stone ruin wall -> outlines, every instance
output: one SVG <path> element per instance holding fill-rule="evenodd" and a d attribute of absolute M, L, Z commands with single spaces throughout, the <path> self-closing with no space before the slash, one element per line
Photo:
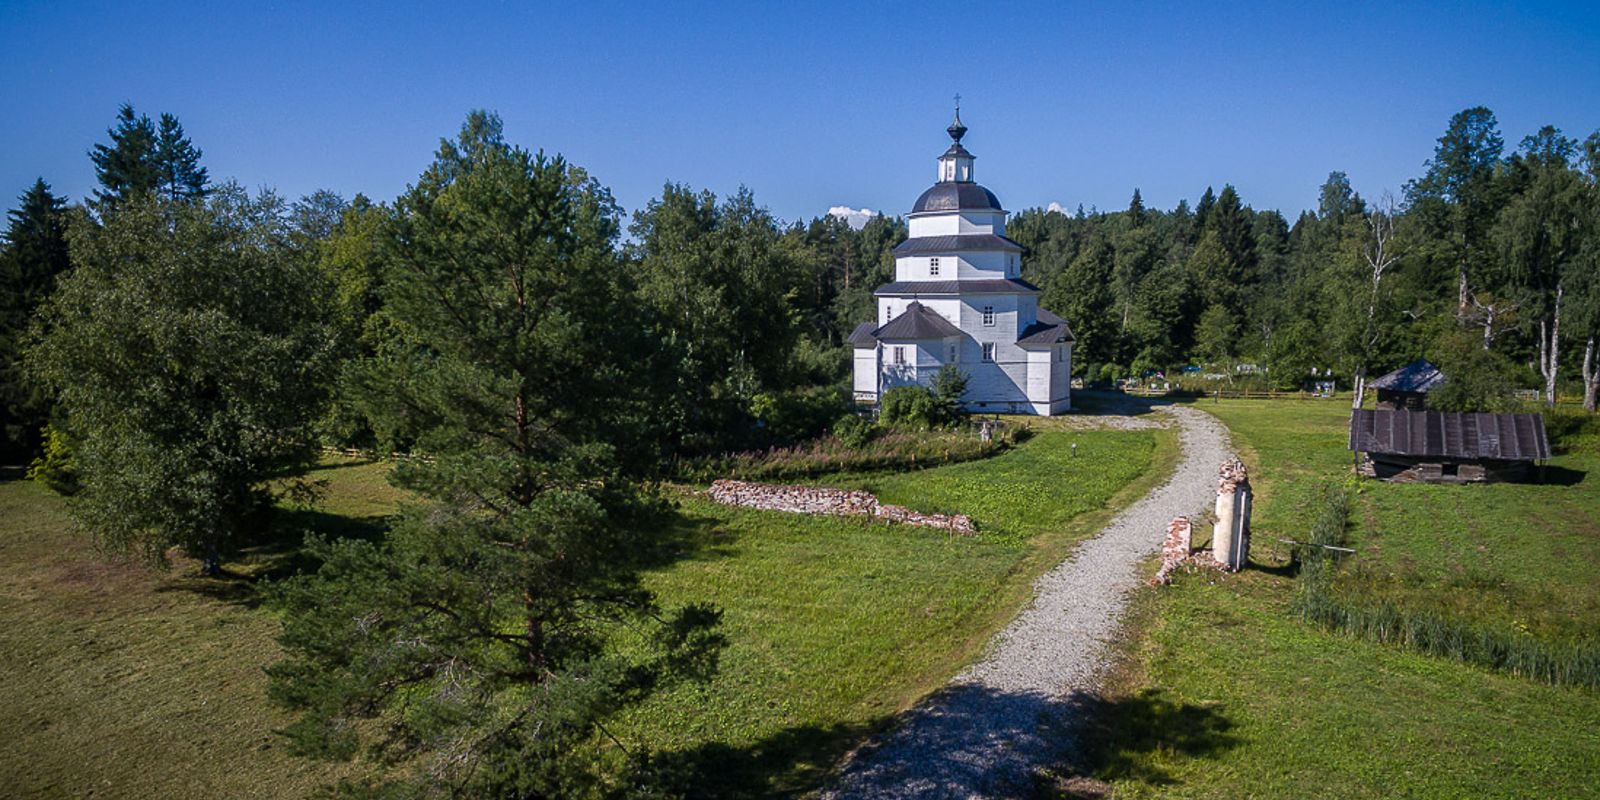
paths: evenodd
<path fill-rule="evenodd" d="M 818 487 L 766 484 L 723 479 L 714 482 L 709 489 L 710 499 L 722 504 L 756 509 L 829 516 L 863 516 L 901 524 L 937 528 L 965 535 L 976 535 L 976 527 L 970 516 L 920 513 L 901 506 L 882 504 L 871 492 Z"/>

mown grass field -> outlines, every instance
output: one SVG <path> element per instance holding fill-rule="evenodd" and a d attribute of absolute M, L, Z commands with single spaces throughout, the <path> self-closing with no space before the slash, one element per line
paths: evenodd
<path fill-rule="evenodd" d="M 701 794 L 731 796 L 787 794 L 815 786 L 842 752 L 965 664 L 1026 599 L 1031 579 L 1161 477 L 1176 447 L 1171 432 L 1048 432 L 987 463 L 938 468 L 904 479 L 875 476 L 898 502 L 930 510 L 955 507 L 973 514 L 987 533 L 970 538 L 871 523 L 729 509 L 686 496 L 673 534 L 682 551 L 646 577 L 666 603 L 709 601 L 722 606 L 729 644 L 716 682 L 673 689 L 628 716 L 615 730 L 628 746 L 649 748 L 691 770 Z M 272 730 L 286 720 L 265 703 L 263 666 L 277 658 L 274 618 L 256 603 L 254 576 L 281 574 L 298 566 L 294 544 L 306 527 L 337 535 L 378 536 L 402 495 L 384 482 L 385 464 L 345 462 L 315 471 L 329 486 L 320 508 L 285 512 L 275 537 L 226 567 L 239 577 L 224 582 L 193 579 L 193 565 L 178 563 L 170 573 L 104 561 L 71 529 L 62 500 L 30 482 L 0 482 L 0 652 L 8 666 L 0 676 L 0 796 L 195 797 L 297 797 L 356 768 L 316 765 L 287 756 Z M 1027 495 L 1008 494 L 1010 482 L 1035 475 Z M 1076 460 L 1063 437 L 1082 437 Z"/>
<path fill-rule="evenodd" d="M 1230 577 L 1183 576 L 1171 587 L 1139 592 L 1123 670 L 1107 707 L 1092 764 L 1118 797 L 1580 797 L 1600 794 L 1594 779 L 1600 760 L 1600 692 L 1545 685 L 1511 675 L 1324 631 L 1296 620 L 1290 607 L 1295 585 L 1277 537 L 1304 540 L 1324 484 L 1349 477 L 1352 456 L 1344 449 L 1348 407 L 1337 401 L 1206 401 L 1196 405 L 1224 419 L 1250 465 L 1256 492 L 1253 569 Z M 1337 581 L 1342 590 L 1528 629 L 1546 636 L 1596 636 L 1595 605 L 1600 579 L 1587 567 L 1600 556 L 1600 446 L 1580 437 L 1550 463 L 1553 483 L 1445 486 L 1356 483 L 1350 537 L 1357 552 Z"/>

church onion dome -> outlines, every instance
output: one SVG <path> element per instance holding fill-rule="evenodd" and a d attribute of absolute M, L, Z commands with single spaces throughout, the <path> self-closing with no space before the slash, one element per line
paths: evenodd
<path fill-rule="evenodd" d="M 1061 343 L 1074 342 L 1075 338 L 1065 320 L 1041 307 L 1036 310 L 1036 321 L 1019 335 L 1017 344 L 1023 346 L 1049 346 Z"/>
<path fill-rule="evenodd" d="M 981 185 L 971 182 L 944 181 L 936 184 L 924 192 L 916 201 L 912 213 L 988 210 L 993 211 L 1003 211 L 1000 202 L 994 193 Z"/>
<path fill-rule="evenodd" d="M 1024 248 L 1019 244 L 1005 236 L 993 234 L 958 234 L 909 238 L 895 247 L 892 252 L 895 257 L 975 251 L 999 251 L 1022 252 Z"/>

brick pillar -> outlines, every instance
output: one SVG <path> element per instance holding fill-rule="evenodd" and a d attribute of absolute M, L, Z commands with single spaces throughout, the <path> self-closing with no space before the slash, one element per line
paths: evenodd
<path fill-rule="evenodd" d="M 1246 468 L 1239 459 L 1233 458 L 1223 464 L 1219 470 L 1219 485 L 1215 511 L 1217 519 L 1213 533 L 1213 556 L 1220 565 L 1231 571 L 1237 571 L 1247 563 L 1250 537 L 1249 522 L 1251 511 L 1251 491 Z"/>

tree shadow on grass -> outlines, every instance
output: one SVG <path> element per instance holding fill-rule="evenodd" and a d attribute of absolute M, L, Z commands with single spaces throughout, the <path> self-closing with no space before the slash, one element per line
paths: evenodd
<path fill-rule="evenodd" d="M 1064 797 L 1102 797 L 1109 780 L 1131 780 L 1155 787 L 1170 787 L 1180 783 L 1168 770 L 1174 760 L 1215 758 L 1239 744 L 1239 738 L 1231 732 L 1235 724 L 1214 704 L 1198 704 L 1171 699 L 1161 689 L 1145 689 L 1131 696 L 1109 699 L 1084 695 L 1073 701 L 1084 714 L 1084 722 L 1053 795 Z"/>
<path fill-rule="evenodd" d="M 220 576 L 207 577 L 191 573 L 172 579 L 156 591 L 184 591 L 251 608 L 258 607 L 263 599 L 259 590 L 264 583 L 304 572 L 314 572 L 321 563 L 305 550 L 304 543 L 308 533 L 332 540 L 343 539 L 379 540 L 386 533 L 392 518 L 380 515 L 356 517 L 309 509 L 279 509 L 274 510 L 259 532 L 248 540 L 229 560 L 229 565 L 238 565 L 244 569 L 225 568 Z"/>
<path fill-rule="evenodd" d="M 887 722 L 887 717 L 870 722 L 803 725 L 786 728 L 750 745 L 736 746 L 711 741 L 685 750 L 656 754 L 656 762 L 674 777 L 685 797 L 718 800 L 736 798 L 778 798 L 801 797 L 815 790 L 825 783 L 838 762 L 850 748 Z"/>
<path fill-rule="evenodd" d="M 1103 797 L 1112 779 L 1131 779 L 1159 787 L 1178 783 L 1164 766 L 1175 758 L 1214 758 L 1237 744 L 1232 722 L 1216 707 L 1175 701 L 1152 689 L 1126 698 L 1106 699 L 1082 693 L 1066 698 L 958 684 L 944 689 L 909 711 L 857 723 L 789 727 L 750 745 L 737 747 L 715 742 L 657 755 L 658 763 L 680 778 L 685 795 L 698 798 L 796 797 L 832 787 L 843 797 L 908 796 Z"/>

